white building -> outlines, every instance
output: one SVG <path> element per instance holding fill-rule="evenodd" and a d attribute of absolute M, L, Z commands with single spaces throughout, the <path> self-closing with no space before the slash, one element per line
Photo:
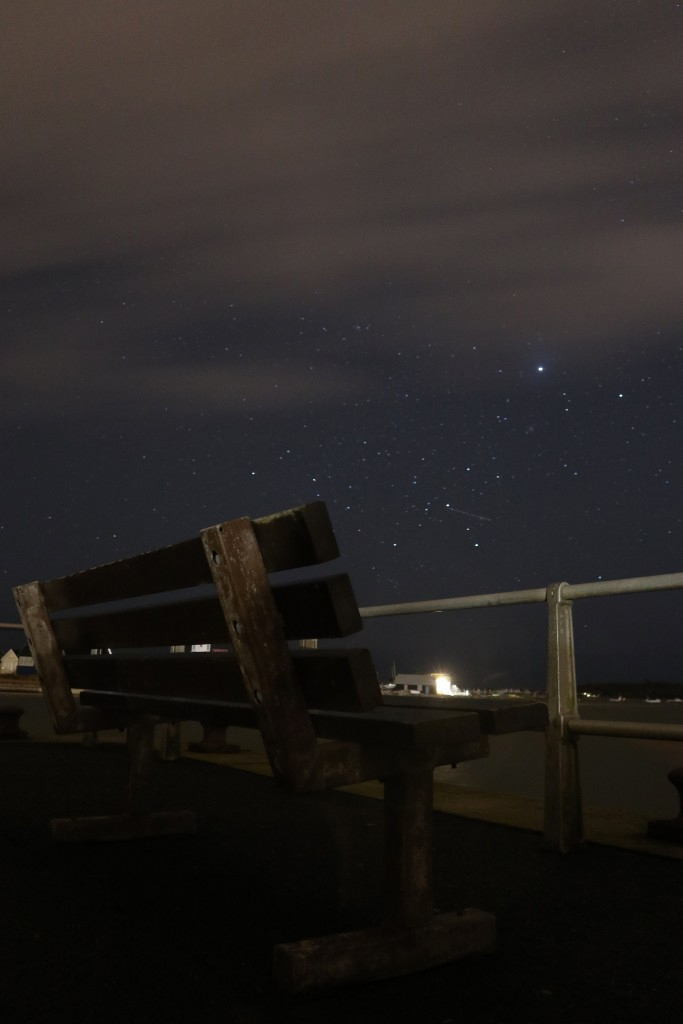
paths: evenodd
<path fill-rule="evenodd" d="M 401 673 L 395 674 L 390 686 L 394 690 L 418 692 L 429 695 L 466 695 L 467 691 L 460 690 L 452 681 L 450 675 L 440 672 L 423 674 L 413 674 Z"/>
<path fill-rule="evenodd" d="M 34 661 L 31 655 L 23 651 L 18 654 L 11 648 L 0 658 L 0 675 L 33 675 L 35 671 Z M 28 648 L 24 649 L 27 652 Z"/>
<path fill-rule="evenodd" d="M 10 648 L 0 659 L 0 675 L 13 675 L 17 673 L 19 662 L 19 656 Z"/>

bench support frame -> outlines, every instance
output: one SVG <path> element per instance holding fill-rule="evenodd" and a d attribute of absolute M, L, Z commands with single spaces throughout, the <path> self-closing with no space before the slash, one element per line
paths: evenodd
<path fill-rule="evenodd" d="M 52 838 L 58 842 L 110 841 L 182 834 L 194 834 L 196 830 L 196 813 L 186 810 L 150 811 L 148 800 L 148 784 L 153 756 L 155 718 L 145 715 L 127 726 L 127 751 L 128 775 L 124 811 L 117 815 L 54 819 L 50 821 Z"/>
<path fill-rule="evenodd" d="M 381 927 L 276 946 L 274 964 L 279 985 L 288 991 L 385 978 L 436 966 L 466 955 L 493 952 L 496 942 L 495 916 L 475 909 L 435 915 L 433 906 L 432 813 L 434 766 L 485 755 L 487 731 L 474 711 L 385 706 L 368 651 L 343 650 L 342 669 L 334 666 L 338 651 L 298 651 L 289 645 L 306 637 L 344 638 L 363 628 L 347 575 L 270 585 L 272 574 L 319 565 L 340 554 L 323 502 L 257 519 L 239 518 L 202 531 L 200 537 L 66 577 L 17 587 L 14 593 L 57 733 L 74 733 L 126 727 L 128 774 L 122 812 L 114 815 L 52 820 L 52 837 L 61 842 L 106 841 L 194 833 L 196 816 L 190 811 L 152 811 L 149 786 L 156 724 L 196 720 L 204 723 L 203 747 L 224 746 L 226 726 L 259 727 L 275 778 L 292 792 L 319 791 L 377 778 L 384 783 L 384 912 Z M 202 641 L 229 641 L 236 655 L 237 679 L 209 656 L 187 672 L 183 663 L 152 655 L 143 666 L 140 656 L 115 653 L 191 642 L 197 630 Z M 93 611 L 97 606 L 147 597 L 178 590 L 177 602 Z M 186 598 L 179 592 L 214 582 L 216 599 Z M 97 652 L 115 650 L 111 661 Z"/>
<path fill-rule="evenodd" d="M 279 986 L 285 991 L 300 992 L 319 987 L 384 979 L 437 966 L 466 955 L 490 953 L 496 949 L 496 924 L 494 915 L 475 909 L 435 915 L 433 910 L 432 839 L 432 771 L 423 769 L 384 780 L 384 850 L 385 916 L 381 927 L 317 938 L 277 946 L 274 955 L 275 976 Z"/>

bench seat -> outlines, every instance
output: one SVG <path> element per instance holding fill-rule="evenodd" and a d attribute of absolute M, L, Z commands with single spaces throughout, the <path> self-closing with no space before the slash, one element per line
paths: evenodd
<path fill-rule="evenodd" d="M 361 745 L 412 754 L 421 751 L 435 751 L 435 764 L 453 763 L 464 744 L 478 755 L 482 753 L 480 719 L 476 712 L 456 711 L 446 714 L 441 709 L 388 707 L 383 706 L 361 713 L 308 709 L 318 739 L 348 741 Z M 258 728 L 257 713 L 251 705 L 238 702 L 200 701 L 184 698 L 153 697 L 143 694 L 96 691 L 81 691 L 81 704 L 120 714 L 121 722 L 132 715 L 154 715 L 164 722 L 198 721 L 204 724 Z"/>
<path fill-rule="evenodd" d="M 500 735 L 523 731 L 544 731 L 548 724 L 548 713 L 547 704 L 539 699 L 455 696 L 418 696 L 411 694 L 406 696 L 390 694 L 384 696 L 383 703 L 387 707 L 438 710 L 446 714 L 461 710 L 477 713 L 482 732 L 487 735 Z"/>

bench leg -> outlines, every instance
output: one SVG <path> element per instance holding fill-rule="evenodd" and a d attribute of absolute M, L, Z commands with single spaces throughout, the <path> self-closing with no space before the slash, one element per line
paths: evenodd
<path fill-rule="evenodd" d="M 148 784 L 154 749 L 154 719 L 141 719 L 128 725 L 127 731 L 127 746 L 128 774 L 124 814 L 81 818 L 55 819 L 51 821 L 52 838 L 58 842 L 108 841 L 178 834 L 193 834 L 196 830 L 196 815 L 189 811 L 150 811 L 148 805 Z"/>
<path fill-rule="evenodd" d="M 182 755 L 182 724 L 179 722 L 165 723 L 161 728 L 161 736 L 156 738 L 160 739 L 158 756 L 163 761 L 174 761 L 179 759 Z"/>
<path fill-rule="evenodd" d="M 421 771 L 385 780 L 384 816 L 385 822 L 385 916 L 382 928 L 337 935 L 278 946 L 275 950 L 275 972 L 278 985 L 286 991 L 297 992 L 318 987 L 378 980 L 430 968 L 470 954 L 493 952 L 496 941 L 496 928 L 494 915 L 472 909 L 434 916 L 432 902 L 432 771 Z"/>
<path fill-rule="evenodd" d="M 0 708 L 0 740 L 23 740 L 27 738 L 27 733 L 18 727 L 20 719 L 24 713 L 23 707 L 13 705 Z"/>
<path fill-rule="evenodd" d="M 384 924 L 389 927 L 415 928 L 430 920 L 433 912 L 432 820 L 433 816 L 433 777 L 431 770 L 392 777 L 384 781 L 384 864 L 385 910 Z"/>
<path fill-rule="evenodd" d="M 683 845 L 683 767 L 678 767 L 673 769 L 668 773 L 667 778 L 676 789 L 678 794 L 680 807 L 679 814 L 676 818 L 660 820 L 652 820 L 648 822 L 647 832 L 650 837 Z"/>

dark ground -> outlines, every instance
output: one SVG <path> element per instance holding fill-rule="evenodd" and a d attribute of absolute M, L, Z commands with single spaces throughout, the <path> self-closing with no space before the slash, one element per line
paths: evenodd
<path fill-rule="evenodd" d="M 315 995 L 284 997 L 274 990 L 269 969 L 273 943 L 377 923 L 380 912 L 381 802 L 343 793 L 299 796 L 282 795 L 270 779 L 191 760 L 154 764 L 157 806 L 195 808 L 199 815 L 198 836 L 107 845 L 52 846 L 48 836 L 48 817 L 117 811 L 123 772 L 124 748 L 107 745 L 0 743 L 0 937 L 0 1020 L 3 1024 L 161 1022 L 207 1020 L 227 1022 L 415 1022 L 419 1024 L 537 1022 L 679 1022 L 681 1013 L 683 877 L 681 862 L 595 846 L 565 858 L 542 850 L 540 835 L 437 813 L 435 827 L 437 902 L 443 910 L 472 905 L 498 914 L 499 951 L 492 956 L 472 958 L 409 977 Z"/>

